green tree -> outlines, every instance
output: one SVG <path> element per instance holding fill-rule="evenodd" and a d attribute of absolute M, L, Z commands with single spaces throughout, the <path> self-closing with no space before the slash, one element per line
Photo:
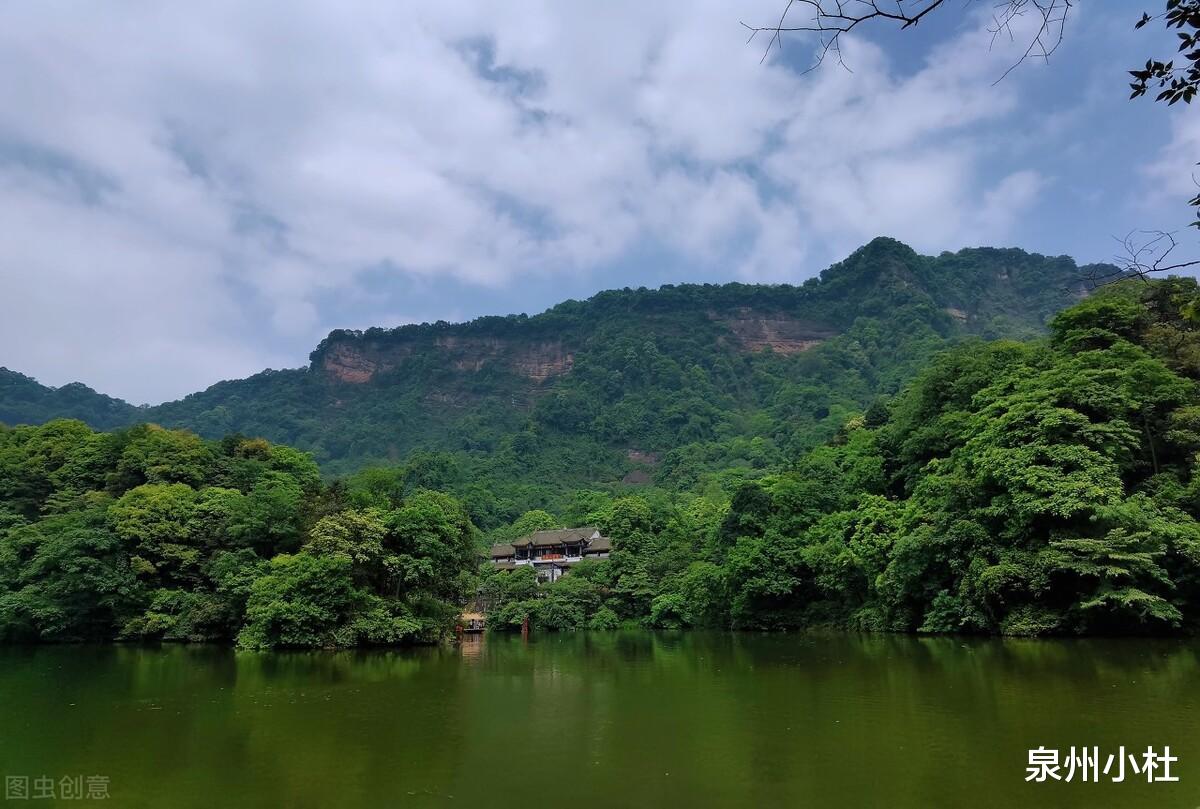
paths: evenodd
<path fill-rule="evenodd" d="M 110 530 L 105 513 L 100 507 L 51 516 L 36 523 L 11 527 L 0 533 L 0 639 L 68 641 L 106 638 L 144 603 L 144 591 L 125 562 L 121 539 Z"/>

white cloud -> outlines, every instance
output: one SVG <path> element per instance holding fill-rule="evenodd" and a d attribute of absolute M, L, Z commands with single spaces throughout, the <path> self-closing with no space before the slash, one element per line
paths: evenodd
<path fill-rule="evenodd" d="M 1195 196 L 1198 190 L 1197 179 L 1200 175 L 1197 169 L 1197 163 L 1200 158 L 1200 118 L 1186 110 L 1178 113 L 1171 118 L 1171 137 L 1153 162 L 1146 167 L 1145 174 L 1150 181 L 1149 188 L 1151 201 L 1161 201 L 1167 197 L 1175 202 Z"/>
<path fill-rule="evenodd" d="M 647 243 L 750 279 L 797 279 L 816 271 L 812 257 L 831 258 L 884 231 L 931 250 L 1003 238 L 1045 182 L 1020 164 L 994 174 L 980 132 L 1014 111 L 1019 83 L 989 88 L 1006 53 L 984 55 L 978 26 L 934 50 L 926 67 L 902 77 L 878 48 L 854 39 L 844 43 L 853 74 L 832 67 L 803 76 L 747 45 L 737 19 L 769 19 L 778 0 L 739 4 L 550 3 L 531 0 L 483 10 L 445 2 L 265 5 L 215 1 L 197 6 L 6 4 L 0 13 L 0 165 L 0 273 L 14 294 L 0 304 L 0 362 L 58 384 L 75 378 L 138 401 L 177 396 L 208 383 L 282 361 L 262 345 L 312 343 L 323 329 L 321 296 L 353 290 L 368 267 L 494 288 L 532 274 L 599 272 Z"/>

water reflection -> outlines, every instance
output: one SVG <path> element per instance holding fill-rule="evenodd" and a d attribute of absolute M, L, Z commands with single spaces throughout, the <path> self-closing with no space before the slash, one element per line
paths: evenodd
<path fill-rule="evenodd" d="M 1195 731 L 1200 668 L 1194 643 L 1176 640 L 1089 640 L 1051 641 L 802 634 L 594 633 L 565 635 L 469 637 L 461 647 L 366 652 L 261 654 L 210 647 L 41 647 L 0 649 L 0 703 L 5 707 L 0 762 L 6 774 L 109 774 L 115 805 L 150 806 L 252 805 L 273 806 L 385 805 L 592 806 L 932 805 L 1189 806 L 1200 804 L 1200 742 Z M 1180 784 L 1025 784 L 1026 750 L 1041 745 L 1143 748 L 1171 744 Z"/>

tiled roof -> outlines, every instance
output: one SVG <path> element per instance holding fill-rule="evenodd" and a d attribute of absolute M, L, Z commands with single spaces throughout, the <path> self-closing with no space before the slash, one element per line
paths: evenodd
<path fill-rule="evenodd" d="M 513 545 L 500 543 L 492 546 L 490 554 L 493 559 L 513 556 L 515 552 Z"/>
<path fill-rule="evenodd" d="M 551 546 L 566 543 L 586 541 L 597 534 L 598 530 L 594 527 L 584 527 L 580 528 L 572 528 L 538 531 L 513 541 L 512 545 L 516 547 L 534 546 L 539 547 Z"/>
<path fill-rule="evenodd" d="M 598 537 L 589 543 L 584 552 L 586 554 L 590 553 L 607 552 L 611 552 L 611 539 L 607 537 Z"/>

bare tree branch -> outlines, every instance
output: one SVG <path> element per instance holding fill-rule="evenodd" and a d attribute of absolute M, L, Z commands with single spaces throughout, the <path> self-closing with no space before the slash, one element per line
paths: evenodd
<path fill-rule="evenodd" d="M 812 69 L 820 65 L 830 53 L 835 54 L 842 65 L 840 37 L 866 22 L 880 20 L 896 24 L 903 30 L 918 24 L 929 14 L 946 4 L 946 0 L 788 0 L 779 19 L 771 26 L 751 26 L 743 21 L 741 25 L 750 31 L 749 42 L 760 34 L 770 35 L 761 60 L 766 59 L 773 47 L 782 49 L 782 34 L 789 32 L 816 33 L 820 43 Z M 1014 25 L 1028 15 L 1035 15 L 1037 26 L 1021 58 L 1004 72 L 999 81 L 1024 61 L 1033 58 L 1047 59 L 1061 44 L 1067 18 L 1076 0 L 1001 0 L 997 4 L 990 29 L 993 45 L 1001 35 L 1016 40 Z"/>
<path fill-rule="evenodd" d="M 1094 285 L 1101 285 L 1122 278 L 1135 276 L 1147 282 L 1151 274 L 1164 274 L 1200 265 L 1200 260 L 1172 262 L 1171 256 L 1178 246 L 1173 232 L 1136 230 L 1117 240 L 1121 247 L 1122 252 L 1114 258 L 1118 271 L 1090 278 Z"/>
<path fill-rule="evenodd" d="M 1063 41 L 1066 22 L 1074 0 L 1007 0 L 998 4 L 991 28 L 993 46 L 998 36 L 1007 35 L 1012 42 L 1016 39 L 1013 30 L 1014 22 L 1030 14 L 1036 15 L 1037 28 L 1020 59 L 1009 67 L 994 83 L 998 83 L 1023 63 L 1031 58 L 1040 59 L 1047 62 Z"/>

